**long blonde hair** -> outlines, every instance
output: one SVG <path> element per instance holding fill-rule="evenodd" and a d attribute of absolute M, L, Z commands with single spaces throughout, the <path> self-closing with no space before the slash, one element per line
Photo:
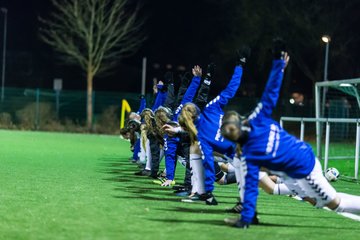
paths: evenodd
<path fill-rule="evenodd" d="M 140 134 L 143 149 L 146 151 L 146 143 L 148 138 L 147 137 L 147 131 L 146 126 L 147 125 L 143 124 L 140 129 L 141 129 L 141 136 Z"/>
<path fill-rule="evenodd" d="M 144 121 L 145 126 L 144 131 L 145 129 L 148 133 L 152 133 L 154 132 L 153 119 L 154 117 L 152 112 L 150 111 L 145 111 L 142 115 L 142 117 Z"/>
<path fill-rule="evenodd" d="M 179 116 L 178 121 L 179 119 L 179 124 L 187 130 L 189 134 L 192 145 L 193 144 L 197 142 L 197 137 L 198 131 L 194 123 L 195 119 L 196 119 L 198 114 L 196 106 L 193 104 L 186 104 L 183 108 Z"/>
<path fill-rule="evenodd" d="M 155 112 L 155 120 L 157 131 L 163 136 L 165 133 L 162 127 L 167 123 L 171 120 L 170 119 L 168 115 L 165 111 L 160 110 Z"/>

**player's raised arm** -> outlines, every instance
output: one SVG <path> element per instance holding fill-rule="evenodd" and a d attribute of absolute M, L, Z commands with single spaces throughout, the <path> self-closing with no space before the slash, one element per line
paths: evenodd
<path fill-rule="evenodd" d="M 183 106 L 187 103 L 192 101 L 197 91 L 201 81 L 202 71 L 201 67 L 197 65 L 192 69 L 193 77 L 193 78 L 191 82 L 182 99 L 181 103 L 175 111 L 173 118 L 176 122 L 177 120 L 177 118 L 181 111 Z"/>
<path fill-rule="evenodd" d="M 202 74 L 202 69 L 200 68 L 201 67 L 197 65 L 192 69 L 193 77 L 193 78 L 181 102 L 181 104 L 184 104 L 192 101 L 196 93 L 198 88 L 200 85 Z"/>
<path fill-rule="evenodd" d="M 204 109 L 208 102 L 208 98 L 213 77 L 215 69 L 215 65 L 214 63 L 210 63 L 207 68 L 207 73 L 205 78 L 201 84 L 196 97 L 194 100 L 194 104 L 199 107 L 200 111 L 201 111 Z"/>
<path fill-rule="evenodd" d="M 157 92 L 156 94 L 156 98 L 153 106 L 152 107 L 152 111 L 154 111 L 165 103 L 167 96 L 167 92 L 165 88 L 164 83 L 162 81 L 158 81 L 160 82 L 156 85 Z"/>
<path fill-rule="evenodd" d="M 258 107 L 261 112 L 267 116 L 271 115 L 273 110 L 276 106 L 279 97 L 279 93 L 284 75 L 284 71 L 289 61 L 289 57 L 286 51 L 284 42 L 280 39 L 275 39 L 274 42 L 273 52 L 274 58 L 271 71 L 269 76 L 268 81 L 261 99 L 261 101 Z M 252 116 L 255 117 L 256 114 Z"/>
<path fill-rule="evenodd" d="M 237 64 L 234 71 L 233 75 L 229 83 L 225 89 L 221 92 L 219 96 L 218 96 L 209 103 L 208 106 L 209 107 L 217 102 L 220 106 L 220 108 L 224 107 L 228 102 L 230 99 L 234 97 L 240 85 L 243 72 L 243 67 L 246 63 L 250 55 L 250 48 L 245 46 L 238 50 L 237 53 Z"/>
<path fill-rule="evenodd" d="M 140 98 L 140 104 L 139 108 L 137 112 L 137 114 L 140 114 L 146 107 L 146 99 L 144 95 L 141 95 Z"/>

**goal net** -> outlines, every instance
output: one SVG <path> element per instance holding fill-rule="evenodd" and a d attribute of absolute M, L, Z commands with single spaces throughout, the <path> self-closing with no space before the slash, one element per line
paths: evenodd
<path fill-rule="evenodd" d="M 319 159 L 324 160 L 324 167 L 337 167 L 343 175 L 347 175 L 353 177 L 358 178 L 358 167 L 359 147 L 358 136 L 360 116 L 360 78 L 356 79 L 320 82 L 316 83 L 315 88 L 316 129 L 316 135 L 317 155 Z M 325 145 L 328 141 L 328 146 Z M 353 169 L 353 171 L 348 170 Z"/>

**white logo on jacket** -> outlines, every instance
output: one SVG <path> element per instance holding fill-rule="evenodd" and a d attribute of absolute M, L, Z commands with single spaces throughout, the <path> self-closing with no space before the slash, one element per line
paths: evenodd
<path fill-rule="evenodd" d="M 223 116 L 223 114 L 221 114 L 219 119 L 219 123 L 217 133 L 215 137 L 215 140 L 218 141 L 224 142 L 224 139 L 221 134 L 221 128 Z"/>

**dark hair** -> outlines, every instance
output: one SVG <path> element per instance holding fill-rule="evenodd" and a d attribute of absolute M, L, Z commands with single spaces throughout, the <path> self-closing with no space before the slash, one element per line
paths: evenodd
<path fill-rule="evenodd" d="M 121 136 L 122 135 L 127 135 L 125 134 L 129 133 L 129 129 L 127 128 L 121 128 L 120 131 Z"/>
<path fill-rule="evenodd" d="M 242 118 L 237 112 L 232 110 L 233 111 L 230 111 L 226 112 L 224 116 L 223 117 L 222 122 L 224 123 L 228 121 L 230 121 L 228 120 L 234 117 L 236 117 L 239 122 L 240 120 L 241 122 Z"/>

